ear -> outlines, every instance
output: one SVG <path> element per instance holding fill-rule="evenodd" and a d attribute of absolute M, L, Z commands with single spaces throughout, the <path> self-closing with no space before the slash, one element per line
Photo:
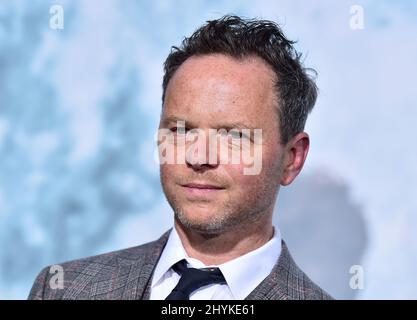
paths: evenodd
<path fill-rule="evenodd" d="M 288 142 L 285 147 L 285 152 L 284 156 L 283 169 L 280 183 L 282 186 L 286 186 L 292 183 L 292 182 L 297 176 L 301 171 L 305 162 L 309 149 L 310 141 L 309 136 L 306 132 L 301 132 L 292 137 Z"/>

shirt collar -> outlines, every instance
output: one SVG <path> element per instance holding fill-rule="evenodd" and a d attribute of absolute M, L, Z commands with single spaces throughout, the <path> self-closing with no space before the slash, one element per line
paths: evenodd
<path fill-rule="evenodd" d="M 217 266 L 207 266 L 197 259 L 191 258 L 187 255 L 177 231 L 174 226 L 169 236 L 168 240 L 155 269 L 152 284 L 152 288 L 158 284 L 163 279 L 165 275 L 175 263 L 185 258 L 189 264 L 194 268 L 217 267 L 222 271 L 228 286 L 232 294 L 235 299 L 242 300 L 247 296 L 268 276 L 279 257 L 281 252 L 281 235 L 279 229 L 274 227 L 274 235 L 269 241 L 262 246 L 237 258 Z"/>
<path fill-rule="evenodd" d="M 281 251 L 281 237 L 279 229 L 274 228 L 274 235 L 269 241 L 262 246 L 241 256 L 218 266 L 222 272 L 231 291 L 235 299 L 242 300 L 244 299 L 270 274 L 280 255 Z"/>
<path fill-rule="evenodd" d="M 164 276 L 174 264 L 183 259 L 189 259 L 189 258 L 183 246 L 175 227 L 173 227 L 170 233 L 169 237 L 158 262 L 155 269 L 152 282 L 152 288 L 158 284 L 162 280 Z"/>

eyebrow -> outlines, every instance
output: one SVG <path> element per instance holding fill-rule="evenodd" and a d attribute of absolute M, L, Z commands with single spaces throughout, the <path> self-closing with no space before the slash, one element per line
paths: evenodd
<path fill-rule="evenodd" d="M 235 129 L 256 129 L 246 124 L 236 121 L 238 122 L 222 123 L 218 125 L 214 128 L 212 129 L 228 129 L 226 130 Z M 191 121 L 189 121 L 184 118 L 180 118 L 176 116 L 169 116 L 162 121 L 163 124 L 168 124 L 174 122 L 180 121 L 184 121 L 187 126 L 187 124 L 191 127 L 196 129 L 197 125 Z"/>

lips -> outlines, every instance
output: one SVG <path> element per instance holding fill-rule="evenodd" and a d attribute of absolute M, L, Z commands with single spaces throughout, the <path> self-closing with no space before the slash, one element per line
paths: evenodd
<path fill-rule="evenodd" d="M 225 188 L 216 185 L 204 183 L 187 183 L 189 184 L 184 184 L 183 187 L 191 188 L 202 189 L 223 189 Z"/>
<path fill-rule="evenodd" d="M 206 198 L 217 194 L 226 188 L 214 184 L 208 183 L 186 183 L 188 184 L 183 184 L 182 186 L 184 190 L 187 195 L 193 198 L 198 197 L 196 198 L 202 197 Z"/>

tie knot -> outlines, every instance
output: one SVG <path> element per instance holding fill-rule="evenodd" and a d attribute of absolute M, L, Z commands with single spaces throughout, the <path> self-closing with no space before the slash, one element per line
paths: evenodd
<path fill-rule="evenodd" d="M 203 268 L 189 268 L 185 259 L 182 259 L 173 265 L 172 267 L 174 270 L 176 272 L 181 275 L 185 272 L 189 271 L 190 270 L 197 270 L 207 272 L 207 274 L 211 274 L 220 275 L 222 276 L 222 274 L 219 268 L 215 267 Z"/>
<path fill-rule="evenodd" d="M 199 288 L 209 284 L 222 283 L 226 283 L 225 279 L 219 268 L 203 268 L 199 269 L 195 268 L 188 268 L 187 265 L 186 260 L 183 259 L 172 266 L 174 271 L 178 273 L 181 277 L 177 285 L 171 293 L 165 300 L 188 300 L 191 293 Z"/>

